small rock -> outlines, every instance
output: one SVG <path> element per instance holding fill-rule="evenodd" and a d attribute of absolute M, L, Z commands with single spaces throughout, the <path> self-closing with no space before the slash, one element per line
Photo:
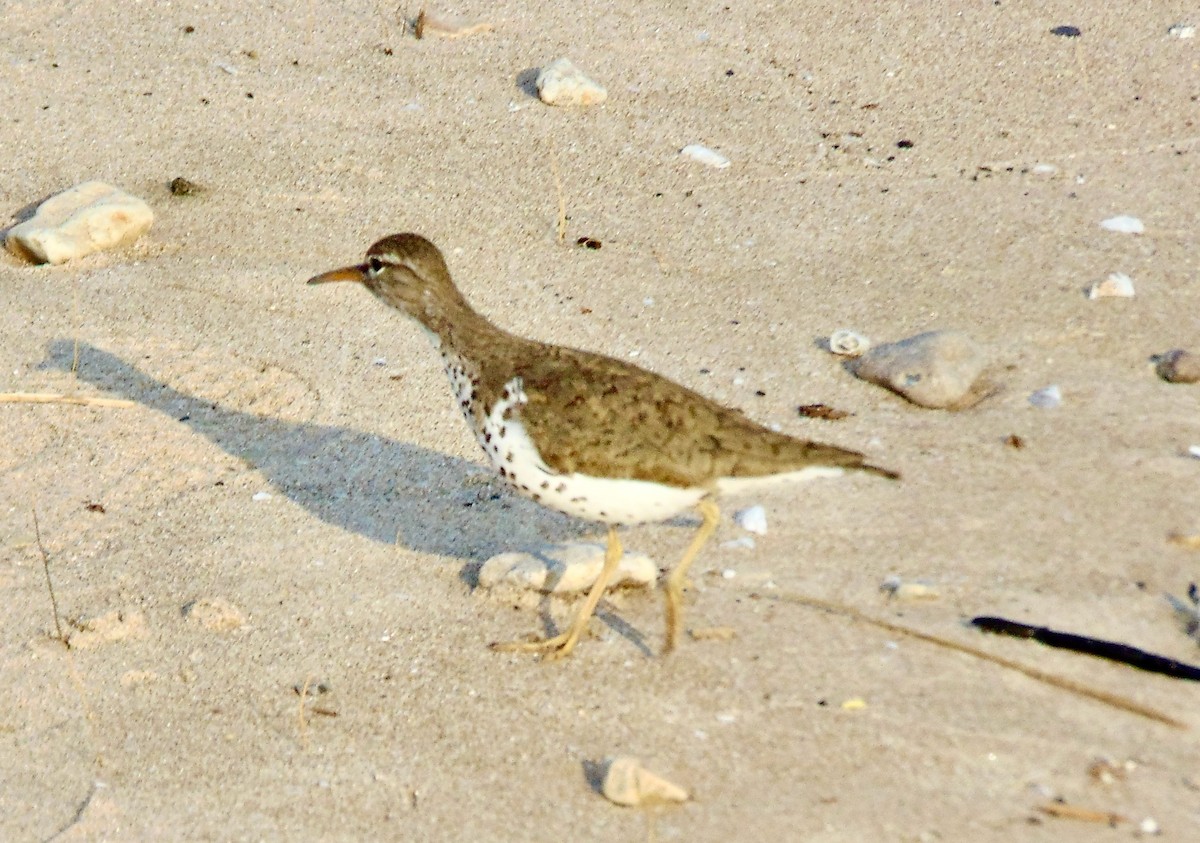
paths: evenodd
<path fill-rule="evenodd" d="M 479 571 L 478 580 L 480 586 L 487 589 L 508 588 L 537 591 L 550 594 L 570 594 L 585 591 L 593 584 L 603 568 L 605 552 L 604 544 L 580 542 L 545 546 L 533 552 L 512 552 L 500 554 L 487 560 Z M 609 586 L 626 585 L 647 586 L 656 582 L 658 568 L 650 558 L 642 554 L 625 552 Z"/>
<path fill-rule="evenodd" d="M 964 333 L 953 331 L 934 331 L 873 348 L 861 357 L 848 364 L 857 377 L 892 390 L 918 406 L 930 408 L 955 410 L 968 408 L 996 392 L 996 386 L 982 376 L 986 362 L 981 348 Z"/>
<path fill-rule="evenodd" d="M 256 502 L 260 502 L 270 500 L 272 499 L 272 495 L 268 492 L 264 491 L 258 491 L 252 496 L 252 500 Z"/>
<path fill-rule="evenodd" d="M 1184 23 L 1177 23 L 1168 28 L 1168 35 L 1181 39 L 1190 39 L 1195 37 L 1197 28 L 1193 25 Z"/>
<path fill-rule="evenodd" d="M 1055 27 L 1050 30 L 1051 34 L 1061 37 L 1075 38 L 1081 36 L 1082 32 L 1080 28 L 1072 25 L 1061 25 Z"/>
<path fill-rule="evenodd" d="M 560 58 L 540 70 L 536 80 L 536 86 L 539 97 L 545 103 L 556 106 L 585 106 L 603 103 L 607 98 L 607 93 L 604 87 L 585 75 L 568 58 Z"/>
<path fill-rule="evenodd" d="M 868 706 L 867 702 L 863 699 L 859 697 L 855 697 L 846 700 L 842 702 L 841 707 L 844 710 L 853 711 L 866 709 Z"/>
<path fill-rule="evenodd" d="M 765 509 L 760 505 L 756 505 L 741 510 L 735 513 L 734 518 L 735 522 L 746 531 L 760 535 L 767 535 L 767 521 Z"/>
<path fill-rule="evenodd" d="M 170 193 L 175 196 L 189 196 L 197 194 L 201 192 L 203 188 L 198 184 L 183 177 L 177 177 L 172 179 L 168 186 Z"/>
<path fill-rule="evenodd" d="M 720 548 L 731 549 L 752 549 L 756 546 L 753 537 L 749 536 L 742 536 L 736 539 L 725 541 L 720 544 Z"/>
<path fill-rule="evenodd" d="M 1200 445 L 1192 445 L 1188 447 L 1187 452 L 1190 456 L 1195 458 L 1200 459 Z"/>
<path fill-rule="evenodd" d="M 1060 406 L 1062 402 L 1062 394 L 1059 385 L 1051 385 L 1035 391 L 1029 397 L 1029 403 L 1035 407 L 1042 409 L 1054 409 Z"/>
<path fill-rule="evenodd" d="M 1139 831 L 1142 835 L 1151 836 L 1155 836 L 1161 834 L 1161 829 L 1158 822 L 1152 817 L 1145 817 L 1139 824 Z"/>
<path fill-rule="evenodd" d="M 1127 215 L 1120 215 L 1101 221 L 1100 226 L 1106 230 L 1119 233 L 1135 234 L 1139 235 L 1144 233 L 1145 229 L 1143 222 L 1139 219 L 1135 217 Z"/>
<path fill-rule="evenodd" d="M 1042 176 L 1052 176 L 1057 174 L 1059 169 L 1056 165 L 1048 163 L 1038 163 L 1033 165 L 1030 171 L 1033 175 Z"/>
<path fill-rule="evenodd" d="M 41 204 L 33 217 L 8 230 L 6 245 L 15 254 L 44 263 L 57 264 L 136 240 L 150 228 L 154 220 L 153 212 L 145 202 L 110 185 L 97 181 L 89 181 L 47 199 Z"/>
<path fill-rule="evenodd" d="M 710 167 L 721 169 L 728 168 L 731 164 L 730 160 L 719 152 L 698 144 L 690 144 L 681 149 L 680 154 L 687 158 Z"/>
<path fill-rule="evenodd" d="M 687 791 L 675 784 L 645 769 L 637 758 L 622 756 L 609 761 L 602 783 L 602 793 L 610 802 L 629 807 L 666 802 L 686 802 L 689 798 Z"/>
<path fill-rule="evenodd" d="M 1088 288 L 1087 297 L 1092 300 L 1108 297 L 1133 298 L 1135 293 L 1133 281 L 1127 274 L 1116 272 L 1111 274 L 1103 281 Z"/>
<path fill-rule="evenodd" d="M 830 352 L 841 356 L 858 357 L 869 351 L 872 343 L 868 338 L 849 329 L 839 329 L 831 334 L 828 343 Z"/>
<path fill-rule="evenodd" d="M 931 600 L 941 597 L 940 591 L 936 586 L 920 581 L 904 581 L 898 576 L 893 575 L 888 577 L 881 583 L 880 590 L 889 594 L 892 598 L 903 601 Z"/>
<path fill-rule="evenodd" d="M 245 618 L 241 610 L 228 601 L 222 598 L 201 598 L 186 604 L 182 610 L 184 617 L 193 622 L 198 623 L 207 630 L 219 632 L 224 632 L 239 628 L 245 624 Z"/>
<path fill-rule="evenodd" d="M 418 40 L 427 36 L 435 36 L 451 39 L 490 31 L 494 28 L 491 23 L 470 21 L 451 15 L 436 11 L 429 7 L 424 7 L 420 12 L 413 26 L 414 35 Z"/>
<path fill-rule="evenodd" d="M 146 624 L 144 615 L 137 611 L 113 610 L 103 615 L 74 623 L 76 630 L 68 635 L 67 645 L 72 649 L 92 649 L 103 645 L 141 636 L 145 634 Z"/>
<path fill-rule="evenodd" d="M 1188 384 L 1200 382 L 1200 355 L 1181 349 L 1173 349 L 1160 355 L 1156 359 L 1156 373 L 1164 380 L 1170 383 L 1181 383 Z"/>

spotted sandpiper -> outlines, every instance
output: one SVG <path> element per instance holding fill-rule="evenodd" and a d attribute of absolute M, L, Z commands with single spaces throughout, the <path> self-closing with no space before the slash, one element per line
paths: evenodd
<path fill-rule="evenodd" d="M 546 658 L 568 656 L 584 631 L 622 556 L 617 526 L 664 521 L 694 510 L 703 518 L 700 528 L 665 583 L 666 621 L 664 653 L 672 651 L 682 630 L 681 596 L 688 568 L 718 525 L 718 495 L 784 482 L 839 475 L 849 468 L 896 480 L 897 473 L 866 463 L 862 454 L 830 445 L 797 439 L 771 430 L 683 386 L 631 364 L 607 356 L 521 338 L 499 328 L 471 307 L 454 283 L 440 250 L 421 235 L 406 233 L 389 236 L 369 247 L 365 262 L 311 277 L 309 285 L 343 280 L 361 283 L 384 303 L 419 321 L 440 353 L 458 405 L 491 464 L 512 489 L 553 510 L 609 525 L 603 569 L 567 630 L 543 640 L 494 644 L 495 649 L 543 652 Z"/>

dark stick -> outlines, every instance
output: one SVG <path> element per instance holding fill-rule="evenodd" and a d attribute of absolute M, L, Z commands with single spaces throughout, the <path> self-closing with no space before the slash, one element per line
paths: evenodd
<path fill-rule="evenodd" d="M 1131 666 L 1138 669 L 1179 679 L 1200 681 L 1200 668 L 1148 652 L 1129 645 L 1053 630 L 996 617 L 979 616 L 971 620 L 971 624 L 983 631 L 1015 637 L 1032 639 L 1048 646 L 1082 653 Z"/>

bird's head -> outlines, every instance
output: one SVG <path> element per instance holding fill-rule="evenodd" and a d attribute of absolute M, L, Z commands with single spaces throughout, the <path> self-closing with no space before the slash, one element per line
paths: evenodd
<path fill-rule="evenodd" d="M 328 271 L 309 279 L 307 284 L 319 284 L 338 281 L 359 282 L 383 302 L 427 324 L 429 320 L 445 313 L 447 306 L 461 302 L 462 298 L 454 286 L 444 259 L 438 248 L 424 237 L 409 232 L 385 237 L 369 247 L 364 263 Z"/>

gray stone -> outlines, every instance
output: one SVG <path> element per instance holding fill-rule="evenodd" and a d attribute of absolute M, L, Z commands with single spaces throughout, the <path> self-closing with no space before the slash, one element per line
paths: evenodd
<path fill-rule="evenodd" d="M 980 346 L 963 333 L 955 331 L 936 331 L 924 333 L 904 340 L 871 348 L 861 357 L 846 364 L 857 377 L 892 390 L 913 403 L 926 408 L 959 410 L 971 407 L 997 391 L 997 387 L 983 376 L 987 362 Z"/>

